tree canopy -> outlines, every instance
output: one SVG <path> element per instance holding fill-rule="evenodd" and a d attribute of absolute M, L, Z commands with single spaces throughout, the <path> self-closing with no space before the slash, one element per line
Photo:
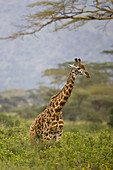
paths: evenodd
<path fill-rule="evenodd" d="M 113 78 L 112 80 L 113 74 L 113 62 L 96 63 L 86 63 L 84 62 L 87 69 L 91 75 L 91 78 L 88 82 L 87 79 L 84 77 L 80 77 L 76 82 L 79 87 L 85 86 L 85 87 L 93 85 L 104 84 L 108 85 L 109 84 L 113 84 Z M 55 87 L 59 87 L 63 83 L 67 82 L 66 81 L 69 73 L 70 67 L 67 65 L 73 62 L 65 62 L 63 63 L 58 65 L 58 68 L 48 69 L 46 69 L 43 73 L 44 76 L 46 76 L 51 79 L 50 85 L 51 84 L 55 85 L 53 86 Z"/>
<path fill-rule="evenodd" d="M 27 24 L 21 26 L 21 28 L 22 29 L 8 37 L 1 37 L 0 39 L 14 39 L 21 36 L 28 35 L 34 35 L 45 27 L 54 23 L 55 29 L 56 30 L 70 27 L 71 29 L 75 29 L 92 20 L 106 20 L 107 22 L 113 19 L 113 0 L 91 0 L 93 1 L 87 0 L 48 0 L 50 1 L 43 0 L 35 2 L 27 6 L 30 8 L 33 8 L 33 12 L 24 18 L 27 23 Z"/>

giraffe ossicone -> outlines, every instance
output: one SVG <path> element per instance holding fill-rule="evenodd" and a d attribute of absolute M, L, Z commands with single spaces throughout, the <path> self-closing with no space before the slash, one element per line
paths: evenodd
<path fill-rule="evenodd" d="M 46 109 L 36 117 L 33 123 L 31 124 L 30 129 L 30 133 L 31 143 L 34 144 L 38 138 L 40 142 L 40 139 L 44 139 L 48 141 L 51 141 L 54 137 L 56 141 L 56 142 L 60 141 L 62 137 L 63 133 L 64 122 L 62 116 L 62 109 L 63 109 L 65 104 L 70 96 L 73 88 L 74 86 L 75 80 L 78 75 L 84 75 L 88 78 L 90 78 L 90 74 L 88 72 L 85 68 L 85 66 L 81 63 L 81 59 L 77 59 L 76 57 L 74 65 L 70 64 L 71 70 L 69 76 L 65 85 L 59 93 L 53 96 L 52 97 Z"/>

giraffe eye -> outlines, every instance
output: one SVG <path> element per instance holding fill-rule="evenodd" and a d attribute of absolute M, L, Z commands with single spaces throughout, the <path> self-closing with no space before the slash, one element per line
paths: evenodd
<path fill-rule="evenodd" d="M 76 68 L 79 70 L 80 70 L 80 68 Z"/>

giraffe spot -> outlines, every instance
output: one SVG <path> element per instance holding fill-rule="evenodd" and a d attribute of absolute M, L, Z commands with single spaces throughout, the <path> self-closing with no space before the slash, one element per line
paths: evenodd
<path fill-rule="evenodd" d="M 59 99 L 59 103 L 61 100 L 62 99 Z"/>
<path fill-rule="evenodd" d="M 58 106 L 58 100 L 56 103 L 56 106 Z"/>
<path fill-rule="evenodd" d="M 50 115 L 46 114 L 46 118 L 50 117 L 48 116 Z"/>
<path fill-rule="evenodd" d="M 64 121 L 61 119 L 60 118 L 59 123 L 63 123 L 64 125 Z"/>
<path fill-rule="evenodd" d="M 71 89 L 73 87 L 71 83 L 70 86 Z"/>
<path fill-rule="evenodd" d="M 56 120 L 58 121 L 59 120 L 59 116 L 56 116 Z"/>
<path fill-rule="evenodd" d="M 59 112 L 61 109 L 59 107 L 55 109 L 55 112 Z"/>
<path fill-rule="evenodd" d="M 74 82 L 75 81 L 71 80 L 71 83 L 74 84 Z"/>
<path fill-rule="evenodd" d="M 52 102 L 50 102 L 50 107 L 52 104 Z"/>
<path fill-rule="evenodd" d="M 65 86 L 67 90 L 68 88 L 67 84 L 66 86 Z"/>
<path fill-rule="evenodd" d="M 60 115 L 60 119 L 62 119 L 62 112 Z"/>
<path fill-rule="evenodd" d="M 53 131 L 57 129 L 57 125 L 56 127 L 55 125 L 51 127 L 50 130 L 54 132 L 51 132 L 51 134 L 52 134 L 56 133 Z"/>
<path fill-rule="evenodd" d="M 68 98 L 68 96 L 64 96 L 64 100 L 67 100 Z"/>
<path fill-rule="evenodd" d="M 71 93 L 71 89 L 69 89 L 69 93 Z"/>
<path fill-rule="evenodd" d="M 47 120 L 47 124 L 49 125 L 50 124 L 50 120 Z"/>
<path fill-rule="evenodd" d="M 60 98 L 62 99 L 63 95 L 61 94 Z"/>
<path fill-rule="evenodd" d="M 64 124 L 60 124 L 59 127 L 59 128 L 63 128 L 64 126 Z"/>
<path fill-rule="evenodd" d="M 53 121 L 56 119 L 53 117 L 50 119 Z"/>
<path fill-rule="evenodd" d="M 45 139 L 49 141 L 50 141 L 50 137 L 48 135 Z"/>
<path fill-rule="evenodd" d="M 42 116 L 42 122 L 44 122 L 44 118 Z"/>
<path fill-rule="evenodd" d="M 33 125 L 31 128 L 30 126 L 30 130 L 33 131 L 34 129 Z"/>
<path fill-rule="evenodd" d="M 62 132 L 61 134 L 58 135 L 61 136 L 62 136 Z"/>
<path fill-rule="evenodd" d="M 60 103 L 60 106 L 65 106 L 63 105 L 67 102 L 63 101 Z"/>
<path fill-rule="evenodd" d="M 51 128 L 51 135 L 55 134 L 54 133 L 54 130 L 53 132 Z"/>
<path fill-rule="evenodd" d="M 51 112 L 53 112 L 53 108 L 51 108 Z"/>
<path fill-rule="evenodd" d="M 67 91 L 66 94 L 67 95 L 69 95 Z"/>
<path fill-rule="evenodd" d="M 36 125 L 38 121 L 36 119 L 35 121 Z"/>
<path fill-rule="evenodd" d="M 53 108 L 55 108 L 55 104 L 54 103 L 52 104 Z"/>
<path fill-rule="evenodd" d="M 49 130 L 51 129 L 47 128 L 46 131 L 47 132 L 49 133 Z"/>
<path fill-rule="evenodd" d="M 75 80 L 75 78 L 76 77 L 72 76 L 72 79 Z"/>
<path fill-rule="evenodd" d="M 39 134 L 36 132 L 37 139 L 38 138 L 40 138 Z"/>
<path fill-rule="evenodd" d="M 47 112 L 49 116 L 50 118 L 51 116 L 51 112 L 50 114 L 49 108 Z"/>
<path fill-rule="evenodd" d="M 47 124 L 45 124 L 45 128 L 47 128 Z"/>
<path fill-rule="evenodd" d="M 52 126 L 57 124 L 57 121 L 53 121 L 55 122 L 52 122 Z"/>
<path fill-rule="evenodd" d="M 47 113 L 50 113 L 50 110 L 48 108 Z"/>
<path fill-rule="evenodd" d="M 54 124 L 52 127 L 56 129 L 58 126 L 57 124 Z"/>
<path fill-rule="evenodd" d="M 55 120 L 55 114 L 53 114 L 51 118 L 52 121 Z"/>
<path fill-rule="evenodd" d="M 64 87 L 64 89 L 64 94 L 66 91 Z"/>

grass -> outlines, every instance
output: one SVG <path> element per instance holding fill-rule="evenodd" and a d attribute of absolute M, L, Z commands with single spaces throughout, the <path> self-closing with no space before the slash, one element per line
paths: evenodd
<path fill-rule="evenodd" d="M 20 123 L 16 126 L 7 126 L 6 128 L 5 122 L 0 129 L 0 169 L 3 170 L 16 170 L 22 169 L 33 170 L 72 170 L 87 170 L 85 169 L 104 170 L 113 169 L 113 129 L 109 128 L 104 124 L 89 123 L 83 122 L 79 123 L 71 122 L 65 122 L 64 130 L 64 134 L 62 140 L 56 144 L 53 140 L 49 145 L 46 141 L 42 141 L 42 143 L 33 147 L 30 144 L 29 135 L 29 131 L 30 121 L 25 121 L 20 118 Z"/>

